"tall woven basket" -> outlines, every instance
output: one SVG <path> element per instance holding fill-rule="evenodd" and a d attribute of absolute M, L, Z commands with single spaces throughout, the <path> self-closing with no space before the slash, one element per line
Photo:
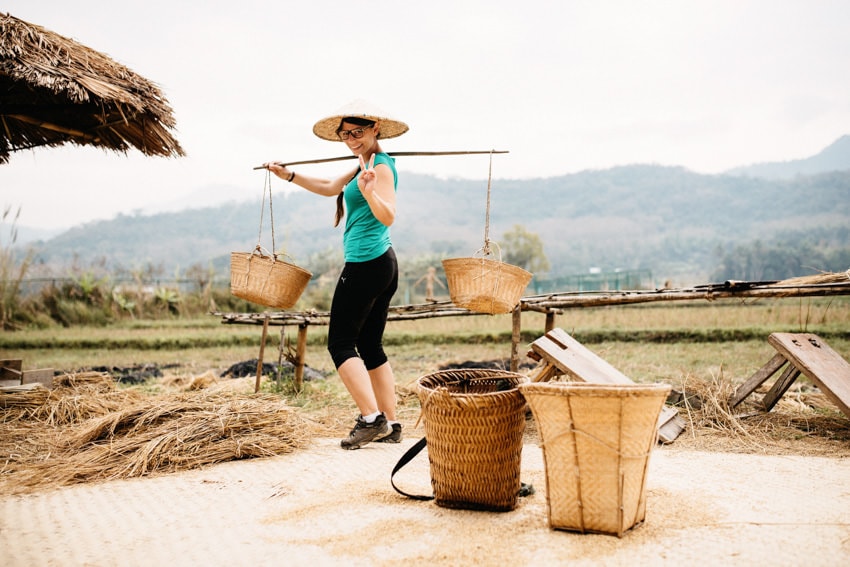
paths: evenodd
<path fill-rule="evenodd" d="M 442 262 L 451 299 L 455 305 L 480 313 L 495 314 L 511 312 L 519 302 L 525 289 L 532 278 L 532 274 L 524 269 L 494 259 L 474 257 L 446 259 Z"/>
<path fill-rule="evenodd" d="M 531 408 L 542 440 L 545 466 L 549 524 L 551 528 L 582 532 L 611 534 L 620 537 L 628 530 L 645 520 L 646 508 L 646 480 L 650 453 L 657 440 L 657 419 L 670 390 L 670 385 L 606 385 L 579 383 L 548 382 L 523 384 L 518 387 Z"/>
<path fill-rule="evenodd" d="M 436 504 L 442 507 L 492 511 L 510 511 L 516 507 L 521 484 L 520 471 L 523 433 L 525 425 L 525 401 L 516 386 L 526 381 L 524 376 L 512 372 L 489 369 L 464 369 L 441 371 L 421 377 L 418 382 L 418 394 L 422 410 L 428 447 L 432 487 Z"/>
<path fill-rule="evenodd" d="M 264 254 L 259 248 L 253 252 L 231 252 L 231 293 L 236 296 L 264 306 L 285 309 L 292 307 L 298 300 L 312 277 L 312 273 L 295 265 L 280 260 L 274 255 Z"/>

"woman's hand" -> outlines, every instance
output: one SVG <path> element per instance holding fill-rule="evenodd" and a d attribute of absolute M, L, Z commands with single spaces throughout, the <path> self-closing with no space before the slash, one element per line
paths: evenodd
<path fill-rule="evenodd" d="M 364 197 L 368 200 L 369 196 L 373 194 L 375 190 L 377 182 L 377 174 L 374 168 L 374 164 L 375 154 L 373 153 L 367 166 L 362 155 L 359 155 L 360 166 L 362 173 L 358 178 L 357 183 L 360 190 Z"/>
<path fill-rule="evenodd" d="M 290 178 L 292 173 L 285 167 L 287 166 L 274 162 L 268 162 L 262 165 L 270 171 L 280 178 L 288 181 Z"/>

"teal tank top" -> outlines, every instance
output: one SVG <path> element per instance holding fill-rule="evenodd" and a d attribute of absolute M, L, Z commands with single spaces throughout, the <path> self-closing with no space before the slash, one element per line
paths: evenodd
<path fill-rule="evenodd" d="M 364 262 L 377 258 L 386 252 L 392 245 L 390 234 L 390 227 L 384 225 L 373 215 L 368 203 L 361 193 L 357 185 L 357 179 L 362 171 L 344 187 L 344 197 L 346 208 L 346 220 L 343 240 L 345 262 Z M 386 153 L 375 154 L 374 165 L 383 164 L 387 165 L 392 171 L 394 179 L 394 190 L 397 190 L 398 175 L 395 166 L 395 160 Z"/>

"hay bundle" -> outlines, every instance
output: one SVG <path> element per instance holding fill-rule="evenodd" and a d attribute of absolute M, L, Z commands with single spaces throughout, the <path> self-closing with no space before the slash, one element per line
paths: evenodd
<path fill-rule="evenodd" d="M 70 388 L 78 388 L 86 386 L 99 388 L 105 390 L 110 390 L 114 389 L 114 379 L 110 374 L 103 372 L 83 372 L 79 373 L 67 373 L 53 377 L 53 387 Z"/>
<path fill-rule="evenodd" d="M 305 446 L 316 430 L 315 425 L 307 421 L 277 396 L 201 391 L 190 393 L 148 395 L 135 390 L 118 389 L 109 374 L 88 373 L 57 377 L 53 391 L 38 387 L 3 394 L 0 408 L 0 453 L 5 458 L 0 473 L 7 492 L 16 493 L 95 480 L 135 477 L 160 472 L 174 472 L 230 460 L 283 454 Z"/>
<path fill-rule="evenodd" d="M 773 285 L 782 286 L 807 285 L 838 283 L 850 283 L 850 268 L 847 271 L 830 273 L 831 272 L 822 272 L 818 274 L 787 279 L 777 282 Z"/>
<path fill-rule="evenodd" d="M 6 410 L 3 414 L 3 421 L 7 423 L 18 421 L 32 421 L 41 422 L 53 426 L 63 426 L 75 424 L 95 416 L 103 415 L 125 405 L 131 400 L 140 398 L 142 394 L 128 390 L 118 390 L 113 379 L 109 374 L 96 372 L 75 374 L 66 374 L 54 377 L 52 391 L 42 387 L 25 386 L 5 388 L 0 393 L 0 409 Z"/>
<path fill-rule="evenodd" d="M 218 393 L 209 395 L 185 394 L 172 397 L 161 396 L 139 400 L 129 406 L 86 421 L 56 440 L 48 458 L 18 466 L 7 479 L 10 492 L 24 492 L 48 486 L 60 486 L 89 481 L 136 477 L 160 472 L 173 472 L 236 459 L 273 456 L 290 452 L 305 445 L 309 441 L 313 428 L 290 407 L 274 395 L 244 396 Z"/>
<path fill-rule="evenodd" d="M 213 371 L 208 371 L 200 376 L 196 376 L 192 378 L 187 387 L 188 390 L 199 390 L 208 388 L 216 384 L 218 378 Z"/>
<path fill-rule="evenodd" d="M 144 394 L 135 390 L 119 389 L 111 376 L 106 373 L 91 372 L 79 374 L 66 374 L 54 378 L 54 386 L 46 403 L 30 413 L 29 418 L 53 426 L 61 427 L 75 425 L 95 417 L 103 416 L 144 398 Z"/>
<path fill-rule="evenodd" d="M 0 388 L 0 409 L 5 410 L 16 410 L 14 414 L 23 414 L 27 411 L 39 407 L 45 403 L 49 396 L 49 391 L 40 384 L 30 384 L 21 386 L 11 386 Z M 11 419 L 10 412 L 4 412 L 4 419 Z"/>
<path fill-rule="evenodd" d="M 843 454 L 846 450 L 846 443 L 850 438 L 850 422 L 821 392 L 802 392 L 799 385 L 789 390 L 771 411 L 766 412 L 757 397 L 751 397 L 735 408 L 729 407 L 729 400 L 736 390 L 736 384 L 715 375 L 711 380 L 698 380 L 686 378 L 682 388 L 686 393 L 683 403 L 689 422 L 690 438 L 681 435 L 676 445 L 687 447 L 692 442 L 701 450 L 718 450 L 736 452 L 779 453 L 790 452 L 794 454 L 825 455 Z M 803 437 L 809 441 L 804 445 L 798 444 Z"/>

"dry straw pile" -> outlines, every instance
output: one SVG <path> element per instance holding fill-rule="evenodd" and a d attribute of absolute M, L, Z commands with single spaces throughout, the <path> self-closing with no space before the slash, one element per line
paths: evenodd
<path fill-rule="evenodd" d="M 306 446 L 316 428 L 277 396 L 201 390 L 154 395 L 116 388 L 109 374 L 87 373 L 57 377 L 53 389 L 39 388 L 0 393 L 0 486 L 6 493 L 19 493 L 89 481 L 137 477 L 157 473 L 180 471 L 231 460 L 284 454 Z"/>
<path fill-rule="evenodd" d="M 815 387 L 804 383 L 794 384 L 770 412 L 764 412 L 760 402 L 761 395 L 767 393 L 764 386 L 739 406 L 730 409 L 728 401 L 736 391 L 736 385 L 718 376 L 708 381 L 686 377 L 681 389 L 685 394 L 679 404 L 688 423 L 686 430 L 674 443 L 677 448 L 745 453 L 778 454 L 792 454 L 814 456 L 850 456 L 850 420 Z"/>

